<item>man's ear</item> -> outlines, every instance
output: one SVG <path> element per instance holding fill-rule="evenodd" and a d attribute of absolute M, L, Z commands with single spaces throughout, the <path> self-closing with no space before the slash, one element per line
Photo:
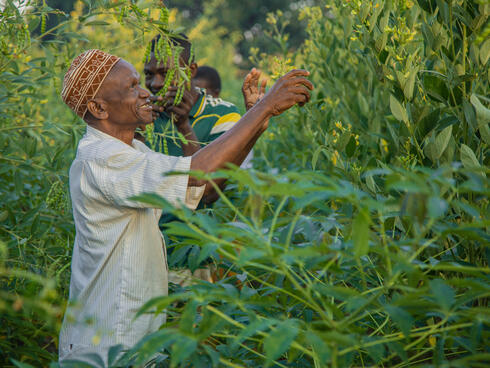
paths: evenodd
<path fill-rule="evenodd" d="M 191 71 L 191 79 L 192 79 L 196 76 L 198 67 L 197 63 L 193 62 L 192 62 L 189 67 Z"/>
<path fill-rule="evenodd" d="M 87 102 L 87 109 L 91 114 L 92 116 L 98 120 L 104 120 L 108 119 L 109 115 L 107 109 L 107 104 L 104 100 L 97 98 L 93 99 L 92 99 Z"/>

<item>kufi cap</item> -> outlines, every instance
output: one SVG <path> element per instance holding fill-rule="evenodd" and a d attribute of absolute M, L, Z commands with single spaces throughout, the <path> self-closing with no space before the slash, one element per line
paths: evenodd
<path fill-rule="evenodd" d="M 74 59 L 64 77 L 63 85 L 61 95 L 64 102 L 79 116 L 83 118 L 87 110 L 87 102 L 95 97 L 103 82 L 112 68 L 120 58 L 97 49 L 93 49 L 84 52 Z"/>

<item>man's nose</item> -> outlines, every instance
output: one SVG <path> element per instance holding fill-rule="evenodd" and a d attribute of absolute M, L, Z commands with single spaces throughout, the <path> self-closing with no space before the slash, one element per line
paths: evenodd
<path fill-rule="evenodd" d="M 164 83 L 164 79 L 162 75 L 156 74 L 151 82 L 151 89 L 154 91 L 160 91 L 163 87 Z"/>
<path fill-rule="evenodd" d="M 140 86 L 140 98 L 147 98 L 151 96 L 149 95 L 151 95 L 149 91 L 148 92 L 145 88 L 141 88 Z"/>

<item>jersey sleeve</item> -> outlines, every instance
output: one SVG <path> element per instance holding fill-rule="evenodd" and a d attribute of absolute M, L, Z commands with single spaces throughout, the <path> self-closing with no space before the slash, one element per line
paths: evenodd
<path fill-rule="evenodd" d="M 214 140 L 227 131 L 232 128 L 234 124 L 240 120 L 241 116 L 237 107 L 233 105 L 228 106 L 223 112 L 220 112 L 220 116 L 214 124 L 210 132 L 210 141 Z"/>

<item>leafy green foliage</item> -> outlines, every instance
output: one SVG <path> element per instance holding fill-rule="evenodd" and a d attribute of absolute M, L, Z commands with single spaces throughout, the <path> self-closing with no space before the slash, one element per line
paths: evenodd
<path fill-rule="evenodd" d="M 227 170 L 207 177 L 226 176 L 231 184 L 215 207 L 197 212 L 173 208 L 163 199 L 149 193 L 135 198 L 165 209 L 184 221 L 171 223 L 167 232 L 177 248 L 173 258 L 190 251 L 188 267 L 194 269 L 211 254 L 219 280 L 214 283 L 199 282 L 148 302 L 140 313 L 167 313 L 167 323 L 126 352 L 115 346 L 109 353 L 109 366 L 139 366 L 151 359 L 155 366 L 234 367 L 265 366 L 283 367 L 452 365 L 457 367 L 484 366 L 488 358 L 489 237 L 488 206 L 489 77 L 488 3 L 475 1 L 353 1 L 330 1 L 327 7 L 302 8 L 301 19 L 308 23 L 308 36 L 299 52 L 288 50 L 280 12 L 267 17 L 281 54 L 262 59 L 261 67 L 274 77 L 294 65 L 307 68 L 316 87 L 310 103 L 273 120 L 255 150 L 255 171 Z M 74 233 L 67 195 L 67 171 L 82 129 L 59 100 L 60 79 L 69 61 L 89 39 L 101 46 L 119 47 L 84 30 L 102 26 L 108 33 L 116 19 L 135 32 L 133 38 L 143 42 L 142 32 L 158 31 L 144 14 L 121 2 L 87 2 L 87 6 L 53 32 L 55 38 L 42 42 L 42 34 L 32 40 L 22 30 L 34 31 L 50 8 L 41 6 L 25 17 L 10 5 L 1 17 L 0 91 L 1 195 L 0 226 L 0 326 L 1 365 L 47 365 L 56 359 L 56 341 L 68 284 L 68 270 Z M 141 60 L 142 52 L 130 61 Z"/>

